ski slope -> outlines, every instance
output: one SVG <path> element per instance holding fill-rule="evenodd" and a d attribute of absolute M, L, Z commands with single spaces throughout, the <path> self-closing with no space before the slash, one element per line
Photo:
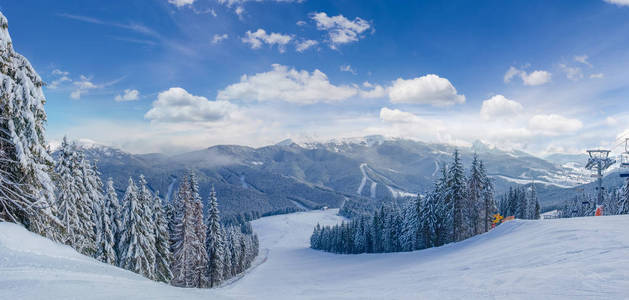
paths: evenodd
<path fill-rule="evenodd" d="M 326 210 L 267 217 L 252 222 L 259 235 L 262 247 L 258 265 L 247 271 L 245 276 L 214 290 L 182 289 L 148 281 L 132 273 L 103 264 L 82 256 L 67 247 L 56 244 L 28 232 L 16 224 L 0 223 L 0 299 L 292 299 L 494 299 L 499 298 L 522 299 L 626 299 L 629 291 L 629 216 L 618 216 L 509 222 L 488 233 L 462 242 L 431 249 L 407 253 L 339 255 L 309 249 L 309 237 L 315 223 L 332 224 L 342 221 L 341 217 L 336 216 L 337 210 Z"/>

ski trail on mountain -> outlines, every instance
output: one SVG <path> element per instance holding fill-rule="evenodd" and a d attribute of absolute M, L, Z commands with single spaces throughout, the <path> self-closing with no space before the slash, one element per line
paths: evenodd
<path fill-rule="evenodd" d="M 371 198 L 375 198 L 376 196 L 376 191 L 377 183 L 374 181 L 372 181 L 370 189 L 370 194 Z"/>
<path fill-rule="evenodd" d="M 359 167 L 363 177 L 362 176 L 361 182 L 357 190 L 357 194 L 360 195 L 361 195 L 363 189 L 366 183 L 368 178 L 367 177 L 366 171 L 364 169 L 367 165 L 366 163 L 362 163 Z"/>
<path fill-rule="evenodd" d="M 166 202 L 169 203 L 171 198 L 174 186 L 176 182 L 176 178 L 173 176 L 172 175 L 172 180 L 168 187 L 168 190 L 166 196 Z"/>

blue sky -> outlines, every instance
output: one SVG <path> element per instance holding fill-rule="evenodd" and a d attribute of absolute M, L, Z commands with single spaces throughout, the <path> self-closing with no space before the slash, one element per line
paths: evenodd
<path fill-rule="evenodd" d="M 57 141 L 64 135 L 119 147 L 132 152 L 179 152 L 219 144 L 268 145 L 289 137 L 300 142 L 375 134 L 465 145 L 478 140 L 504 148 L 520 148 L 538 155 L 555 152 L 577 153 L 592 147 L 614 147 L 629 130 L 629 80 L 629 0 L 550 1 L 335 1 L 247 0 L 63 1 L 7 1 L 0 4 L 0 9 L 7 18 L 15 49 L 29 59 L 47 83 L 48 136 Z"/>

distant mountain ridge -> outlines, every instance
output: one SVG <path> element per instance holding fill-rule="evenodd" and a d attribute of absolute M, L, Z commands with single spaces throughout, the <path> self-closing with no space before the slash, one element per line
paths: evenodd
<path fill-rule="evenodd" d="M 455 146 L 444 144 L 433 144 L 397 138 L 387 138 L 380 136 L 368 136 L 363 138 L 330 140 L 326 142 L 311 142 L 298 144 L 290 140 L 258 148 L 234 145 L 220 145 L 176 155 L 152 154 L 131 154 L 115 148 L 90 144 L 82 147 L 88 158 L 97 164 L 104 178 L 112 177 L 117 189 L 122 192 L 129 176 L 136 177 L 144 173 L 151 189 L 160 191 L 165 198 L 171 199 L 176 189 L 178 180 L 188 169 L 198 173 L 202 196 L 206 197 L 211 186 L 216 187 L 222 211 L 228 215 L 243 212 L 257 211 L 262 213 L 289 208 L 313 209 L 321 206 L 338 207 L 349 199 L 376 205 L 384 201 L 393 201 L 427 192 L 437 177 L 440 166 L 449 162 Z M 464 164 L 468 167 L 475 151 L 485 163 L 499 194 L 515 184 L 526 184 L 534 181 L 539 188 L 541 198 L 547 191 L 552 192 L 577 185 L 583 174 L 575 170 L 520 151 L 505 151 L 477 142 L 470 147 L 459 147 Z M 542 205 L 548 201 L 542 198 Z"/>

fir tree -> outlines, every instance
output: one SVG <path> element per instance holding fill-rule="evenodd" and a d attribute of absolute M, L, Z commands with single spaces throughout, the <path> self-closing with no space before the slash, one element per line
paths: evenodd
<path fill-rule="evenodd" d="M 468 230 L 468 236 L 476 235 L 482 232 L 483 222 L 483 218 L 481 215 L 483 204 L 483 194 L 484 184 L 480 167 L 480 163 L 477 155 L 475 152 L 473 159 L 467 184 L 467 201 L 465 211 Z"/>
<path fill-rule="evenodd" d="M 452 229 L 453 227 L 453 220 L 454 212 L 452 203 L 448 197 L 449 189 L 448 185 L 449 179 L 449 175 L 446 167 L 442 165 L 441 172 L 441 176 L 435 185 L 434 190 L 432 193 L 432 205 L 431 209 L 432 217 L 432 223 L 429 225 L 433 234 L 433 246 L 440 246 L 453 241 L 454 237 Z"/>
<path fill-rule="evenodd" d="M 97 244 L 101 244 L 101 240 L 103 237 L 103 213 L 104 199 L 103 190 L 103 186 L 97 166 L 85 158 L 83 153 L 81 151 L 81 171 L 83 175 L 83 182 L 86 195 L 92 206 L 92 218 L 94 225 L 94 231 L 96 235 L 96 240 Z"/>
<path fill-rule="evenodd" d="M 482 187 L 483 209 L 483 215 L 482 213 L 484 232 L 487 232 L 489 229 L 493 220 L 493 216 L 498 210 L 494 198 L 494 188 L 493 184 L 487 174 L 483 161 L 480 161 L 480 165 L 479 167 L 481 175 Z"/>
<path fill-rule="evenodd" d="M 223 279 L 224 268 L 223 264 L 224 260 L 224 241 L 220 221 L 218 205 L 215 191 L 213 187 L 209 199 L 209 205 L 207 225 L 207 241 L 206 248 L 208 253 L 209 263 L 207 274 L 210 282 L 210 287 L 218 286 Z"/>
<path fill-rule="evenodd" d="M 528 204 L 529 212 L 527 217 L 530 219 L 539 219 L 540 217 L 540 206 L 536 191 L 535 183 L 533 182 L 531 185 L 530 191 L 530 195 Z"/>
<path fill-rule="evenodd" d="M 81 253 L 92 256 L 97 254 L 97 250 L 95 230 L 95 226 L 93 222 L 93 205 L 85 184 L 86 178 L 82 166 L 83 163 L 82 156 L 77 150 L 75 145 L 68 142 L 65 136 L 61 146 L 59 157 L 56 163 L 55 170 L 59 177 L 58 184 L 58 193 L 56 206 L 59 208 L 59 219 L 64 225 L 66 232 L 64 243 L 71 246 Z"/>
<path fill-rule="evenodd" d="M 117 220 L 119 212 L 119 206 L 113 185 L 113 179 L 108 178 L 106 196 L 102 204 L 101 222 L 102 226 L 101 236 L 99 239 L 99 253 L 98 260 L 114 265 L 117 265 L 116 244 L 116 231 L 119 226 L 117 224 Z"/>
<path fill-rule="evenodd" d="M 143 203 L 141 202 L 139 192 L 133 180 L 129 178 L 128 186 L 124 196 L 122 213 L 123 215 L 120 245 L 120 267 L 130 270 L 151 279 L 155 278 L 154 271 L 155 269 L 153 252 L 155 247 L 151 242 L 154 233 L 151 229 L 152 227 L 145 223 L 143 208 Z"/>
<path fill-rule="evenodd" d="M 108 219 L 113 235 L 113 248 L 116 255 L 116 264 L 119 264 L 119 260 L 118 258 L 120 253 L 119 248 L 120 235 L 122 231 L 122 214 L 119 201 L 117 195 L 116 191 L 113 184 L 113 179 L 110 177 L 107 182 L 105 202 L 105 215 Z"/>
<path fill-rule="evenodd" d="M 222 277 L 224 280 L 230 278 L 236 274 L 232 274 L 232 255 L 231 251 L 232 247 L 229 244 L 230 240 L 228 234 L 229 236 L 229 231 L 224 228 L 221 229 L 222 233 L 225 239 L 224 255 L 223 266 Z"/>
<path fill-rule="evenodd" d="M 466 236 L 466 232 L 468 229 L 464 220 L 465 216 L 466 188 L 464 171 L 458 150 L 455 149 L 452 163 L 448 171 L 448 180 L 447 185 L 446 198 L 452 209 L 452 233 L 454 241 L 458 241 L 464 239 Z"/>
<path fill-rule="evenodd" d="M 159 193 L 156 193 L 154 200 L 153 213 L 154 213 L 153 217 L 155 224 L 155 230 L 154 234 L 155 238 L 155 276 L 156 280 L 168 283 L 172 280 L 173 276 L 170 267 L 171 263 L 170 240 L 167 221 L 165 215 L 162 201 L 159 197 Z"/>
<path fill-rule="evenodd" d="M 171 268 L 173 274 L 173 278 L 171 284 L 182 287 L 198 287 L 200 275 L 199 272 L 199 259 L 201 255 L 207 255 L 199 252 L 201 242 L 197 233 L 198 225 L 198 221 L 195 217 L 195 203 L 189 178 L 186 176 L 181 181 L 175 201 L 174 208 L 175 214 L 174 219 L 173 230 L 171 234 L 171 246 L 173 258 Z"/>
<path fill-rule="evenodd" d="M 63 241 L 64 225 L 57 217 L 58 212 L 55 201 L 55 186 L 51 178 L 53 167 L 53 160 L 49 153 L 45 136 L 46 114 L 44 108 L 46 100 L 42 91 L 43 81 L 26 58 L 14 51 L 12 42 L 8 30 L 8 21 L 0 11 L 0 73 L 0 220 L 25 224 L 29 230 L 57 241 Z"/>
<path fill-rule="evenodd" d="M 619 197 L 618 205 L 618 214 L 629 214 L 629 179 L 627 179 Z"/>
<path fill-rule="evenodd" d="M 142 223 L 145 227 L 145 229 L 149 234 L 145 236 L 147 252 L 145 254 L 148 265 L 154 268 L 156 264 L 156 247 L 155 242 L 156 222 L 154 219 L 154 214 L 153 209 L 155 205 L 154 197 L 148 188 L 146 178 L 141 174 L 139 178 L 138 195 L 138 200 L 140 207 L 140 215 Z M 152 269 L 150 279 L 155 279 L 155 274 Z"/>
<path fill-rule="evenodd" d="M 195 250 L 197 254 L 197 258 L 195 274 L 195 282 L 198 287 L 208 287 L 210 283 L 207 273 L 208 265 L 208 257 L 206 247 L 207 236 L 206 235 L 207 227 L 205 224 L 203 214 L 203 206 L 199 192 L 198 182 L 194 173 L 190 172 L 189 178 L 190 182 L 191 197 L 193 202 L 192 205 L 192 216 L 194 224 L 195 241 Z"/>

